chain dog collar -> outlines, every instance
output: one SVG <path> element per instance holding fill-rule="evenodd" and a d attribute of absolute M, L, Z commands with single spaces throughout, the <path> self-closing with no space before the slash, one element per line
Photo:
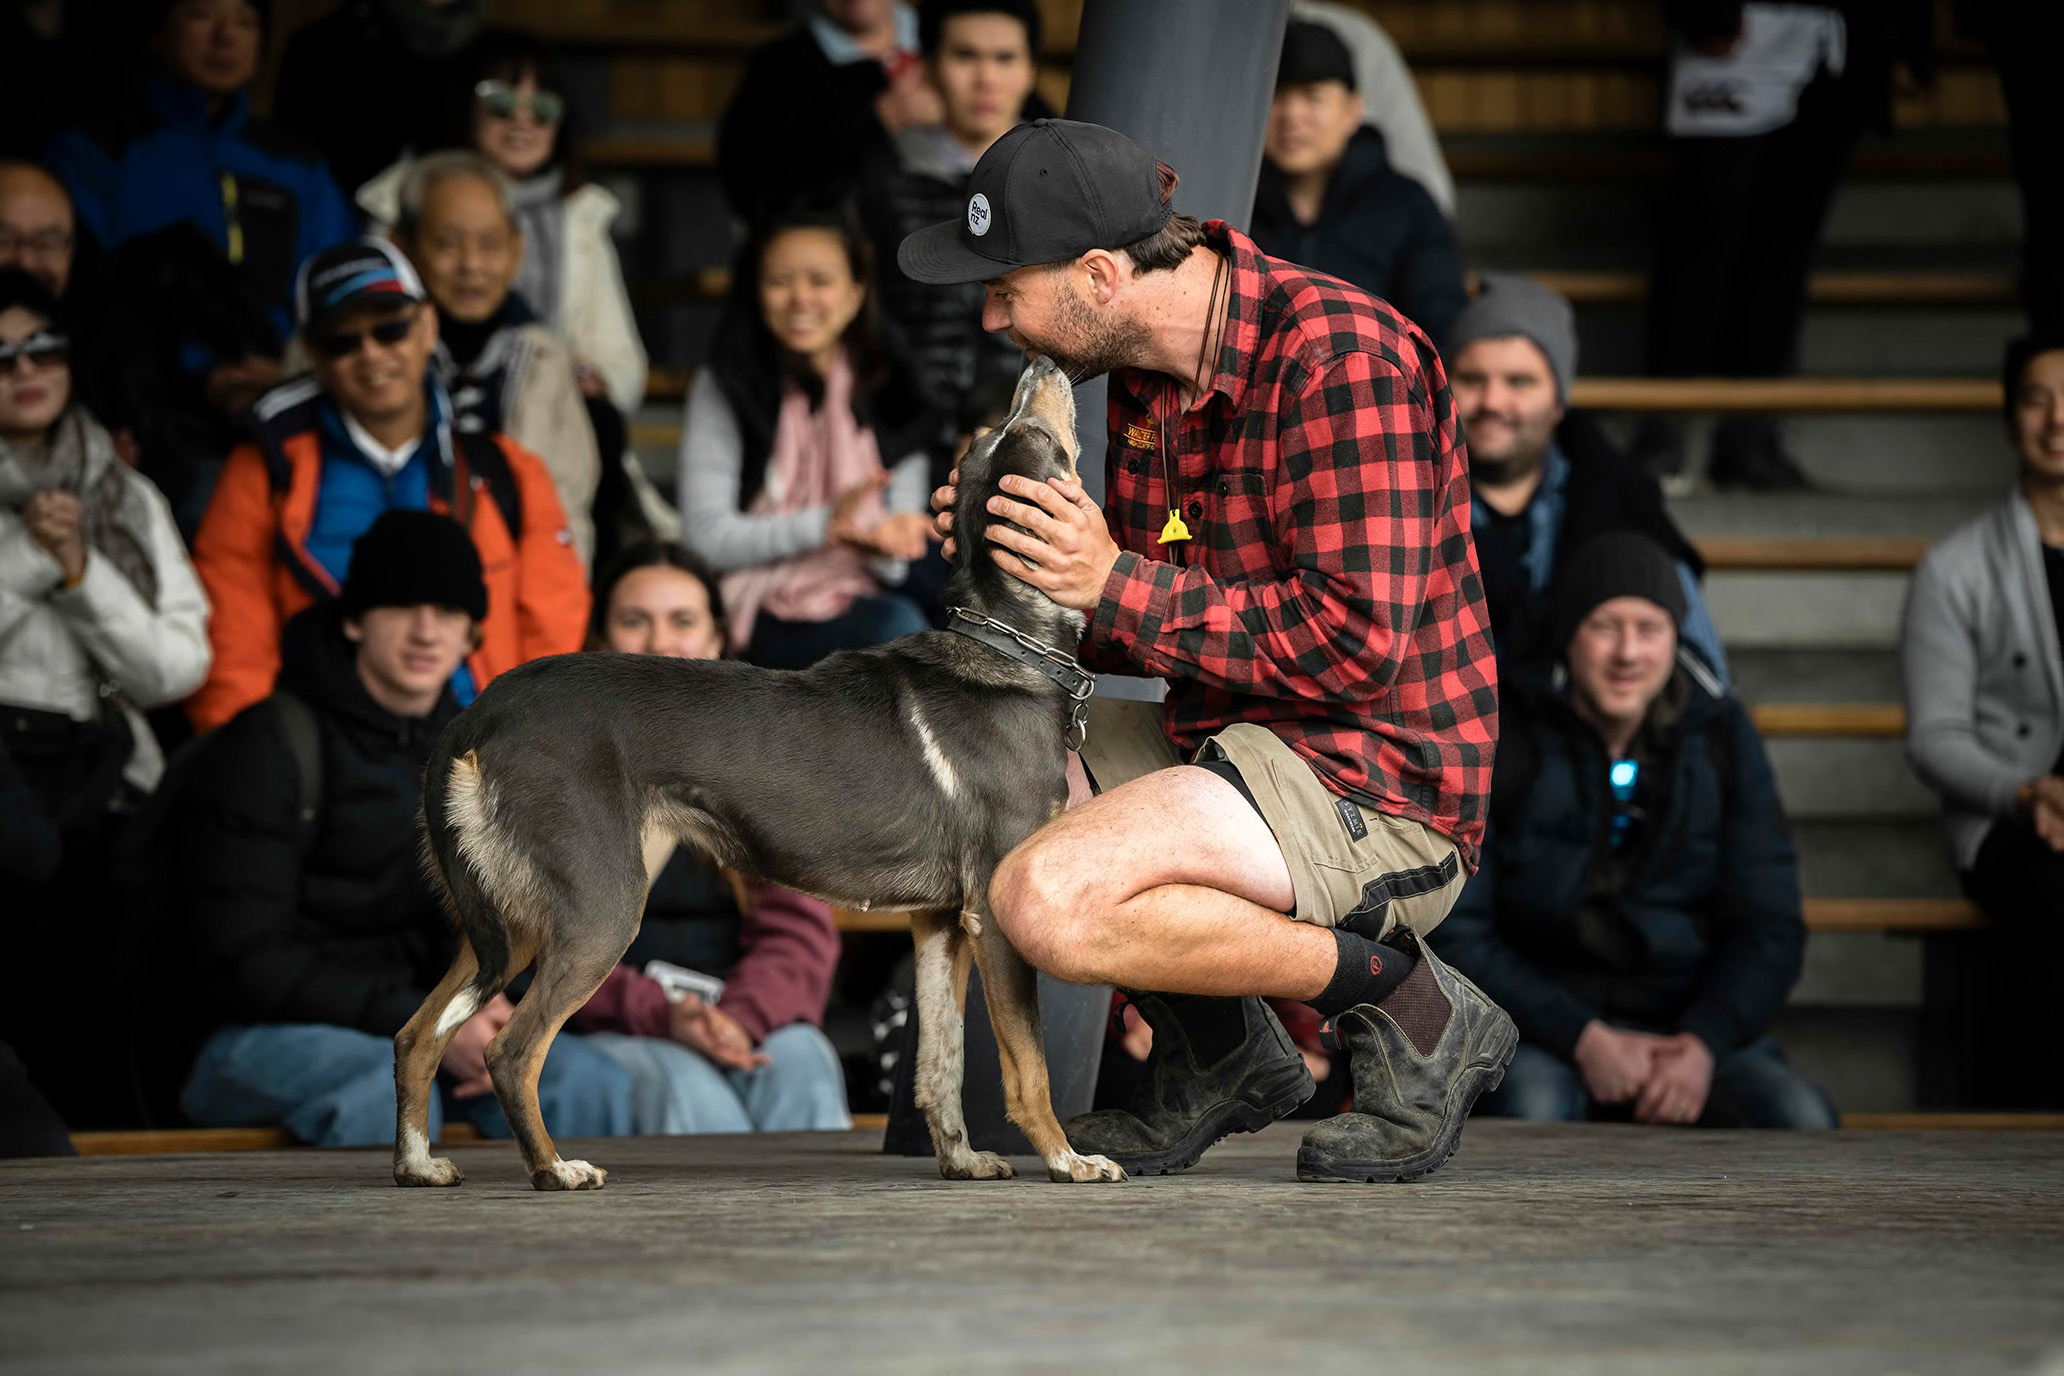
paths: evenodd
<path fill-rule="evenodd" d="M 1079 752 L 1087 737 L 1087 700 L 1094 689 L 1095 675 L 1070 656 L 1048 647 L 1011 625 L 960 606 L 949 607 L 948 630 L 973 639 L 1042 674 L 1067 692 L 1072 704 L 1066 732 L 1066 743 L 1069 749 Z"/>

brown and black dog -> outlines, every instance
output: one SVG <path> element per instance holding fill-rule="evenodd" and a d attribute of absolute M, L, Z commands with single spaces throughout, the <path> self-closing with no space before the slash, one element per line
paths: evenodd
<path fill-rule="evenodd" d="M 1008 1111 L 1057 1181 L 1122 1180 L 1116 1163 L 1072 1151 L 1051 1107 L 1033 972 L 988 917 L 988 882 L 1001 857 L 1066 805 L 1065 739 L 1091 679 L 1072 659 L 1084 620 L 994 565 L 983 539 L 961 539 L 948 593 L 964 632 L 922 632 L 876 648 L 835 654 L 805 672 L 769 671 L 738 663 L 592 653 L 542 659 L 502 675 L 440 735 L 426 768 L 423 801 L 424 860 L 460 929 L 459 953 L 446 976 L 396 1038 L 397 1129 L 393 1172 L 398 1185 L 455 1186 L 463 1176 L 450 1160 L 429 1155 L 426 1114 L 439 1062 L 455 1030 L 534 960 L 534 982 L 485 1055 L 494 1086 L 538 1190 L 599 1188 L 604 1170 L 559 1156 L 542 1123 L 535 1086 L 549 1043 L 620 959 L 638 929 L 649 881 L 677 843 L 693 845 L 733 870 L 842 904 L 912 912 L 921 1032 L 915 1085 L 946 1178 L 1007 1178 L 1010 1162 L 970 1148 L 961 1111 L 962 1030 L 970 959 L 980 967 L 1002 1062 Z M 962 463 L 955 529 L 979 532 L 1001 476 L 1076 477 L 1075 407 L 1066 376 L 1042 358 L 1024 370 L 1008 420 L 978 439 Z"/>

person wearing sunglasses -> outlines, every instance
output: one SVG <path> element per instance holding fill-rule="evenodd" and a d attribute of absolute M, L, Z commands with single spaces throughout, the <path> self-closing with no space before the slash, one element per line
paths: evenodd
<path fill-rule="evenodd" d="M 449 513 L 468 529 L 481 557 L 490 594 L 478 644 L 452 681 L 462 705 L 497 674 L 535 657 L 579 649 L 589 608 L 584 572 L 551 475 L 538 457 L 502 434 L 458 428 L 450 400 L 429 369 L 439 335 L 438 316 L 416 272 L 395 245 L 368 238 L 318 254 L 302 266 L 296 290 L 302 337 L 312 372 L 268 394 L 253 411 L 253 439 L 230 455 L 195 542 L 195 561 L 216 610 L 209 632 L 217 657 L 207 681 L 187 706 L 196 728 L 210 731 L 271 691 L 279 669 L 281 628 L 300 609 L 333 599 L 348 576 L 353 543 L 388 509 L 426 509 Z"/>
<path fill-rule="evenodd" d="M 1645 535 L 1623 530 L 1597 536 L 1574 553 L 1558 575 L 1550 613 L 1552 643 L 1562 648 L 1552 669 L 1519 667 L 1501 683 L 1501 729 L 1483 861 L 1442 928 L 1451 961 L 1511 1013 L 1523 1039 L 1500 1088 L 1480 1101 L 1482 1113 L 1539 1120 L 1626 1119 L 1655 1124 L 1812 1129 L 1838 1126 L 1828 1099 L 1785 1059 L 1768 1029 L 1799 975 L 1805 938 L 1796 859 L 1765 749 L 1743 706 L 1681 634 L 1688 610 L 1683 582 L 1671 553 Z"/>
<path fill-rule="evenodd" d="M 0 751 L 12 759 L 58 830 L 57 870 L 37 883 L 8 883 L 0 900 L 8 915 L 9 957 L 0 964 L 0 1041 L 12 1044 L 69 1118 L 86 1122 L 109 1117 L 109 1105 L 95 1096 L 112 1085 L 106 1022 L 79 1015 L 78 990 L 52 972 L 96 967 L 103 959 L 106 858 L 125 817 L 164 774 L 164 755 L 142 711 L 181 699 L 202 681 L 209 667 L 208 606 L 164 499 L 150 482 L 121 461 L 105 428 L 73 397 L 68 325 L 46 285 L 18 268 L 0 269 Z"/>
<path fill-rule="evenodd" d="M 631 308 L 611 230 L 621 205 L 608 190 L 586 179 L 570 105 L 545 46 L 530 36 L 498 32 L 482 44 L 467 102 L 438 141 L 425 146 L 472 150 L 492 163 L 510 181 L 512 210 L 521 238 L 521 255 L 513 286 L 541 323 L 571 345 L 578 378 L 587 397 L 608 400 L 618 417 L 597 417 L 598 436 L 617 453 L 623 449 L 621 416 L 642 406 L 649 362 Z M 400 221 L 404 189 L 411 176 L 411 159 L 403 158 L 360 187 L 356 203 L 375 224 L 390 228 Z"/>

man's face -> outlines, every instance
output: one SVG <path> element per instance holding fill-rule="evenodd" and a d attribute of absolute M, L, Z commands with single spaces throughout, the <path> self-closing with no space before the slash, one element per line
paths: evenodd
<path fill-rule="evenodd" d="M 1041 354 L 1050 358 L 1075 382 L 1141 361 L 1150 337 L 1145 327 L 1125 316 L 1117 297 L 1099 303 L 1091 289 L 1090 275 L 1079 260 L 1056 265 L 1037 265 L 1019 269 L 987 283 L 982 325 L 989 332 L 1004 332 L 1011 342 L 1029 355 Z M 1131 280 L 1121 267 L 1119 282 Z"/>
<path fill-rule="evenodd" d="M 435 700 L 473 646 L 474 622 L 465 610 L 425 603 L 417 606 L 372 608 L 344 626 L 347 636 L 358 644 L 357 662 L 361 675 L 388 690 L 388 697 Z"/>
<path fill-rule="evenodd" d="M 1602 720 L 1623 724 L 1641 721 L 1673 673 L 1677 642 L 1674 624 L 1667 610 L 1644 598 L 1623 595 L 1600 604 L 1577 628 L 1566 651 L 1572 685 Z"/>
<path fill-rule="evenodd" d="M 56 296 L 62 297 L 67 288 L 73 259 L 75 224 L 71 200 L 60 184 L 42 170 L 24 165 L 0 166 L 0 267 L 15 267 L 39 279 Z"/>
<path fill-rule="evenodd" d="M 308 341 L 313 374 L 335 401 L 362 424 L 370 427 L 408 414 L 418 403 L 424 389 L 428 363 L 438 337 L 435 311 L 411 302 L 405 306 L 371 305 L 351 309 L 339 321 Z"/>
<path fill-rule="evenodd" d="M 452 318 L 470 324 L 489 319 L 502 307 L 522 262 L 522 236 L 505 212 L 495 189 L 475 176 L 449 176 L 434 182 L 425 190 L 420 219 L 408 249 L 430 295 Z"/>
<path fill-rule="evenodd" d="M 245 0 L 178 0 L 167 16 L 157 38 L 158 53 L 171 75 L 215 97 L 230 97 L 249 85 L 257 73 L 262 35 L 258 12 Z"/>
<path fill-rule="evenodd" d="M 1005 13 L 956 15 L 942 25 L 938 50 L 931 60 L 932 76 L 944 102 L 946 127 L 962 141 L 985 146 L 1018 123 L 1024 102 L 1032 91 L 1036 73 L 1024 23 Z"/>
<path fill-rule="evenodd" d="M 1300 176 L 1329 170 L 1340 161 L 1352 136 L 1363 122 L 1363 99 L 1338 79 L 1278 87 L 1271 107 L 1265 146 L 1268 158 L 1287 176 Z"/>
<path fill-rule="evenodd" d="M 1537 346 L 1521 335 L 1475 340 L 1455 356 L 1448 371 L 1451 389 L 1461 421 L 1473 476 L 1486 481 L 1509 481 L 1538 469 L 1564 413 L 1548 361 Z"/>
<path fill-rule="evenodd" d="M 2050 482 L 2064 482 L 2064 348 L 2037 354 L 2025 367 L 2014 401 L 2014 434 L 2023 464 L 2030 474 Z"/>

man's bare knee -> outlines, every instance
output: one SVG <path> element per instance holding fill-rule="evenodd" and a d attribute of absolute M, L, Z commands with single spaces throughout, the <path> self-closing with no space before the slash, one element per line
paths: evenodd
<path fill-rule="evenodd" d="M 1049 848 L 1039 846 L 1035 841 L 1013 851 L 996 870 L 990 885 L 991 915 L 1015 948 L 1034 967 L 1061 979 L 1087 983 L 1093 958 L 1089 948 L 1096 925 L 1087 911 L 1087 885 L 1068 873 L 1069 867 Z"/>

